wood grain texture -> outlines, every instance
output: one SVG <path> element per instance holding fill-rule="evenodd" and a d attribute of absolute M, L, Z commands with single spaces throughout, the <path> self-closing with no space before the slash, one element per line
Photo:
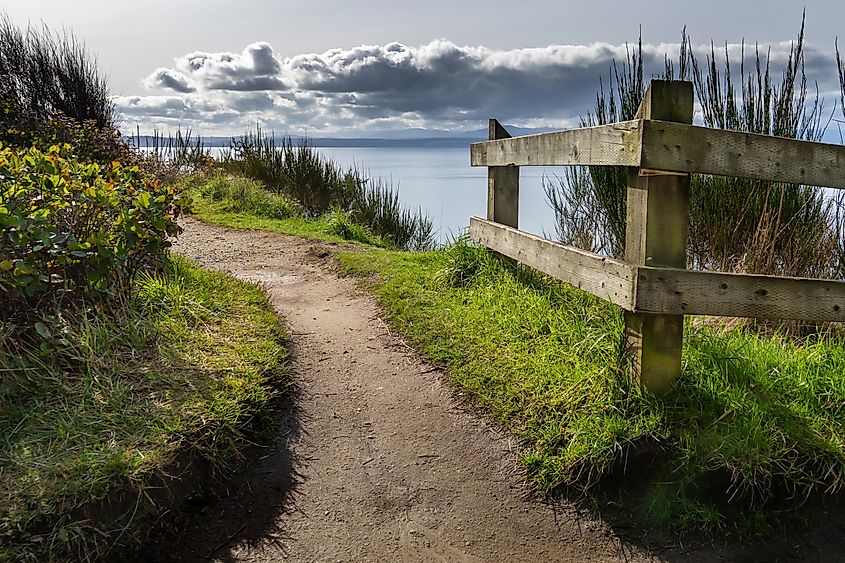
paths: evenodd
<path fill-rule="evenodd" d="M 604 165 L 639 166 L 640 162 L 641 120 L 634 120 L 610 125 L 516 137 L 471 144 L 471 166 L 514 166 L 561 165 Z"/>
<path fill-rule="evenodd" d="M 471 165 L 476 166 L 591 165 L 612 165 L 641 167 L 646 174 L 675 173 L 699 173 L 845 189 L 845 146 L 703 127 L 659 120 L 642 119 L 608 125 L 483 142 L 471 144 Z"/>
<path fill-rule="evenodd" d="M 487 219 L 499 223 L 516 228 L 518 227 L 519 207 L 519 166 L 489 166 L 488 171 Z M 489 123 L 489 136 L 491 140 L 512 138 L 510 134 L 496 119 L 490 118 Z"/>
<path fill-rule="evenodd" d="M 648 169 L 681 172 L 690 172 L 837 188 L 845 189 L 845 146 L 717 129 L 663 121 L 646 121 L 642 125 L 643 130 L 641 167 Z"/>
<path fill-rule="evenodd" d="M 629 169 L 628 179 L 625 259 L 631 264 L 685 269 L 689 206 L 689 175 L 655 175 L 652 169 L 642 175 L 643 168 L 662 169 L 641 163 L 641 169 Z M 624 353 L 643 386 L 655 392 L 666 391 L 680 375 L 684 319 L 683 314 L 647 313 L 626 310 Z M 694 103 L 692 82 L 652 80 L 638 109 L 637 116 L 645 120 L 656 119 L 692 123 Z M 635 293 L 642 291 L 635 284 Z"/>
<path fill-rule="evenodd" d="M 669 122 L 692 123 L 694 112 L 694 91 L 692 82 L 688 81 L 656 80 L 651 80 L 635 115 L 636 119 L 651 120 L 655 119 Z"/>
<path fill-rule="evenodd" d="M 684 270 L 640 267 L 637 276 L 636 311 L 773 319 L 818 321 L 845 321 L 845 282 L 840 281 Z"/>
<path fill-rule="evenodd" d="M 634 289 L 636 281 L 636 269 L 625 263 L 557 243 L 511 228 L 478 218 L 473 216 L 470 220 L 470 238 L 488 248 L 603 299 L 610 301 L 623 308 L 634 309 Z"/>
<path fill-rule="evenodd" d="M 519 208 L 519 167 L 512 166 L 510 167 L 488 167 L 488 176 L 487 218 L 492 221 L 516 228 L 518 224 Z"/>

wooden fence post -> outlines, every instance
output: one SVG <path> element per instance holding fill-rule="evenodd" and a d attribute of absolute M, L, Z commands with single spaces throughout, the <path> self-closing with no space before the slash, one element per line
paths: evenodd
<path fill-rule="evenodd" d="M 519 181 L 519 166 L 497 166 L 488 168 L 488 195 L 487 216 L 488 220 L 518 229 Z M 495 119 L 490 118 L 489 123 L 489 140 L 494 140 L 511 138 L 511 136 L 503 126 Z"/>
<path fill-rule="evenodd" d="M 655 171 L 632 168 L 629 172 L 627 195 L 627 219 L 625 257 L 628 262 L 639 265 L 685 269 L 689 206 L 689 174 L 665 174 Z M 645 313 L 632 313 L 625 310 L 625 351 L 642 385 L 655 392 L 666 391 L 680 375 L 684 315 Z M 638 111 L 637 118 L 692 123 L 694 103 L 691 82 L 652 80 Z"/>

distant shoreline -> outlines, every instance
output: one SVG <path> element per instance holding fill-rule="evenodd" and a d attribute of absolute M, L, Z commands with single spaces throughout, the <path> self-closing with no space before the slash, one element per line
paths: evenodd
<path fill-rule="evenodd" d="M 452 148 L 467 147 L 472 143 L 483 140 L 478 138 L 432 138 L 408 139 L 358 138 L 319 138 L 291 137 L 295 144 L 306 142 L 312 146 L 320 148 L 362 147 L 383 148 Z M 203 141 L 204 146 L 210 148 L 228 147 L 234 137 L 205 137 Z M 152 136 L 141 136 L 138 144 L 138 136 L 124 137 L 130 144 L 143 148 L 156 146 Z M 162 141 L 160 137 L 157 141 L 160 145 Z M 166 138 L 163 144 L 167 144 Z"/>
<path fill-rule="evenodd" d="M 280 135 L 276 137 L 277 142 L 290 137 L 296 145 L 307 141 L 311 146 L 325 148 L 360 147 L 385 148 L 466 148 L 472 143 L 487 140 L 487 129 L 478 129 L 456 133 L 442 131 L 407 130 L 394 133 L 374 132 L 375 137 L 312 137 L 305 135 Z M 160 135 L 127 135 L 123 138 L 131 144 L 142 148 L 155 146 L 156 143 L 166 145 L 168 137 Z M 237 139 L 241 135 L 223 136 L 200 136 L 204 146 L 209 148 L 228 147 L 233 139 Z M 552 131 L 547 128 L 523 128 L 510 126 L 508 129 L 512 135 L 526 135 Z"/>

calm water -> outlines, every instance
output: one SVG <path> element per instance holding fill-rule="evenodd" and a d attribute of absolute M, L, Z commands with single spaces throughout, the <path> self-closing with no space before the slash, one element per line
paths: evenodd
<path fill-rule="evenodd" d="M 469 217 L 473 215 L 482 217 L 486 216 L 486 168 L 469 166 L 469 145 L 465 148 L 445 148 L 321 147 L 316 149 L 345 169 L 355 165 L 369 177 L 379 177 L 390 182 L 399 193 L 401 203 L 413 209 L 420 208 L 432 219 L 439 241 L 444 242 L 459 235 L 468 227 Z M 552 179 L 563 170 L 557 167 L 521 167 L 520 175 L 519 228 L 539 235 L 554 234 L 554 215 L 546 200 L 542 187 L 543 174 Z M 211 156 L 219 156 L 220 148 L 210 148 Z"/>
<path fill-rule="evenodd" d="M 369 174 L 389 180 L 398 191 L 402 203 L 412 208 L 420 208 L 431 217 L 441 242 L 460 234 L 467 226 L 471 215 L 484 217 L 486 213 L 486 168 L 469 166 L 469 148 L 404 148 L 344 147 L 340 148 L 318 148 L 320 152 L 345 168 L 355 165 Z M 537 234 L 554 233 L 554 214 L 546 202 L 541 181 L 544 173 L 550 176 L 561 171 L 556 168 L 522 167 L 520 171 L 520 196 L 519 223 L 522 230 Z"/>

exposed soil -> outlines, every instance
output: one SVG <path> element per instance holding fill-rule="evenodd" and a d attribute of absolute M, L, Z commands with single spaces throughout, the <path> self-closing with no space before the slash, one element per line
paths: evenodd
<path fill-rule="evenodd" d="M 351 279 L 337 277 L 328 258 L 331 245 L 256 231 L 241 231 L 187 221 L 175 249 L 205 265 L 264 285 L 277 311 L 285 318 L 291 340 L 291 366 L 297 387 L 287 415 L 280 421 L 279 439 L 233 480 L 228 494 L 215 502 L 200 502 L 182 540 L 164 550 L 171 560 L 256 561 L 631 561 L 667 559 L 728 560 L 780 559 L 769 549 L 655 553 L 621 539 L 608 524 L 577 511 L 565 501 L 545 502 L 532 495 L 516 464 L 516 445 L 510 436 L 461 404 L 461 397 L 436 368 L 424 362 L 403 340 L 389 329 L 376 302 Z M 824 559 L 817 550 L 809 554 L 799 546 L 782 557 Z"/>

